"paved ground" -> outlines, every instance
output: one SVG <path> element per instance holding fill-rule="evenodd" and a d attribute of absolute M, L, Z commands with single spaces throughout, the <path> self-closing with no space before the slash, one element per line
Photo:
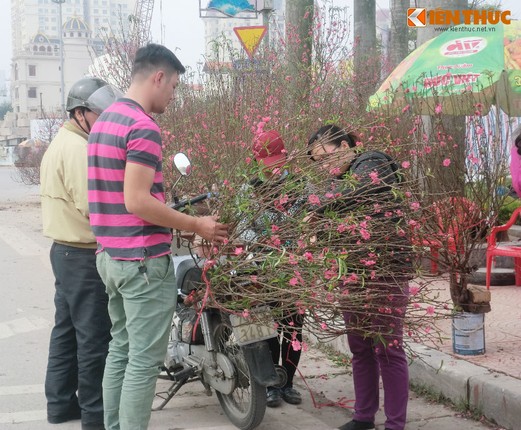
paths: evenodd
<path fill-rule="evenodd" d="M 485 315 L 485 343 L 486 353 L 482 355 L 464 356 L 455 355 L 452 350 L 451 334 L 451 321 L 444 321 L 440 323 L 447 339 L 439 349 L 444 352 L 464 359 L 469 362 L 519 379 L 521 384 L 521 287 L 509 286 L 491 286 L 492 299 L 491 304 L 492 311 Z M 447 280 L 443 278 L 437 283 L 448 284 Z"/>

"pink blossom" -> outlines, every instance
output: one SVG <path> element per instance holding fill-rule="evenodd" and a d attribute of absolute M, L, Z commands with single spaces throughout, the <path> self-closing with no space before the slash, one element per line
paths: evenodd
<path fill-rule="evenodd" d="M 319 205 L 320 203 L 320 198 L 316 195 L 313 194 L 308 197 L 308 202 L 314 205 Z"/>
<path fill-rule="evenodd" d="M 271 225 L 271 232 L 274 233 L 280 230 L 280 228 L 279 227 L 275 225 Z"/>
<path fill-rule="evenodd" d="M 412 202 L 410 205 L 410 206 L 413 211 L 416 211 L 420 209 L 420 203 L 418 202 Z"/>
<path fill-rule="evenodd" d="M 298 285 L 298 279 L 295 277 L 294 277 L 289 280 L 289 284 L 290 286 L 294 286 Z"/>
<path fill-rule="evenodd" d="M 361 230 L 360 228 L 360 234 L 364 240 L 368 240 L 371 236 L 371 235 L 368 230 L 362 228 Z"/>
<path fill-rule="evenodd" d="M 444 167 L 446 167 L 450 166 L 451 162 L 451 160 L 447 158 L 445 159 L 444 159 L 442 164 L 443 164 Z"/>
<path fill-rule="evenodd" d="M 403 161 L 401 165 L 402 167 L 402 168 L 406 169 L 410 167 L 410 162 L 408 161 Z"/>
<path fill-rule="evenodd" d="M 410 105 L 406 105 L 402 110 L 402 113 L 405 113 L 409 111 L 411 107 Z"/>
<path fill-rule="evenodd" d="M 250 165 L 248 164 L 250 164 L 252 160 L 251 157 L 246 157 L 246 164 Z"/>
<path fill-rule="evenodd" d="M 409 289 L 410 294 L 413 296 L 417 295 L 419 291 L 420 290 L 418 286 L 411 286 Z"/>
<path fill-rule="evenodd" d="M 286 204 L 289 200 L 289 199 L 288 195 L 283 195 L 279 200 L 279 204 L 282 205 Z"/>
<path fill-rule="evenodd" d="M 362 259 L 361 261 L 364 265 L 370 267 L 368 266 L 372 266 L 376 264 L 376 261 L 374 260 L 366 260 Z"/>
<path fill-rule="evenodd" d="M 379 184 L 381 181 L 378 176 L 378 172 L 374 171 L 370 173 L 369 174 L 369 175 L 373 184 Z"/>
<path fill-rule="evenodd" d="M 346 283 L 354 283 L 358 282 L 359 278 L 357 274 L 353 273 L 347 278 Z"/>
<path fill-rule="evenodd" d="M 339 224 L 336 229 L 338 233 L 342 233 L 346 231 L 349 228 L 344 224 Z"/>
<path fill-rule="evenodd" d="M 442 112 L 442 108 L 441 104 L 437 104 L 435 108 L 435 113 L 437 114 L 441 114 Z"/>
<path fill-rule="evenodd" d="M 325 330 L 328 328 L 327 324 L 324 322 L 323 322 L 320 324 L 322 329 Z"/>
<path fill-rule="evenodd" d="M 270 241 L 273 246 L 279 246 L 281 245 L 281 241 L 278 235 L 275 235 L 271 237 Z"/>
<path fill-rule="evenodd" d="M 427 307 L 426 311 L 427 315 L 434 315 L 435 311 L 435 310 L 434 306 L 431 305 Z"/>
<path fill-rule="evenodd" d="M 479 163 L 479 159 L 475 156 L 471 154 L 467 157 L 468 159 L 472 164 L 477 165 Z"/>
<path fill-rule="evenodd" d="M 302 349 L 301 342 L 295 339 L 291 342 L 292 348 L 294 351 L 298 351 Z"/>
<path fill-rule="evenodd" d="M 250 315 L 250 313 L 248 309 L 244 309 L 246 310 L 243 310 L 242 315 L 243 318 L 248 318 Z"/>
<path fill-rule="evenodd" d="M 234 254 L 238 256 L 239 255 L 243 253 L 243 248 L 241 247 L 236 247 L 234 251 Z"/>
<path fill-rule="evenodd" d="M 335 167 L 329 170 L 329 174 L 333 176 L 339 176 L 341 173 L 341 171 L 339 167 Z"/>
<path fill-rule="evenodd" d="M 314 257 L 313 259 L 313 254 L 310 252 L 308 251 L 304 253 L 304 258 L 308 261 L 310 262 L 313 261 Z"/>

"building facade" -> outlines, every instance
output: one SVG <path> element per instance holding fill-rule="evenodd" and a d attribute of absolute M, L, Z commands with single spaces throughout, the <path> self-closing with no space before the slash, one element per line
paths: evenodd
<path fill-rule="evenodd" d="M 128 23 L 128 17 L 133 11 L 137 0 L 61 0 L 64 2 L 49 0 L 11 0 L 12 56 L 10 90 L 14 117 L 9 117 L 9 124 L 0 124 L 0 140 L 9 138 L 13 135 L 29 137 L 30 120 L 58 114 L 62 109 L 62 99 L 61 44 L 63 40 L 63 88 L 64 100 L 73 83 L 88 73 L 88 68 L 94 58 L 102 53 L 102 35 L 107 34 L 112 30 L 120 32 L 122 24 Z M 60 12 L 62 25 L 60 30 Z"/>

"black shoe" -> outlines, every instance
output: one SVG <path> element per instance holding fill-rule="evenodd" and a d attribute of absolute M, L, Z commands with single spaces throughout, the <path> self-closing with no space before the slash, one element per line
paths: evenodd
<path fill-rule="evenodd" d="M 282 397 L 284 401 L 290 404 L 295 405 L 299 404 L 303 401 L 302 400 L 301 394 L 292 387 L 286 387 L 282 389 Z"/>
<path fill-rule="evenodd" d="M 82 422 L 81 430 L 105 430 L 104 424 L 83 424 Z"/>
<path fill-rule="evenodd" d="M 353 420 L 351 421 L 346 423 L 338 428 L 340 430 L 368 430 L 376 428 L 374 422 L 368 422 Z"/>
<path fill-rule="evenodd" d="M 74 420 L 77 420 L 81 419 L 81 411 L 78 407 L 78 409 L 70 412 L 64 415 L 47 415 L 47 421 L 51 424 L 58 424 Z"/>
<path fill-rule="evenodd" d="M 282 401 L 282 399 L 280 389 L 276 388 L 269 388 L 267 392 L 267 406 L 270 407 L 277 407 L 281 405 Z"/>

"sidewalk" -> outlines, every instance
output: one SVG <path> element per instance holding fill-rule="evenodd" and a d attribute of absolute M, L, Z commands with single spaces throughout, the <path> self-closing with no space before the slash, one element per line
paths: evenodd
<path fill-rule="evenodd" d="M 458 405 L 464 404 L 478 411 L 489 420 L 506 429 L 521 430 L 521 287 L 509 286 L 492 286 L 491 291 L 491 311 L 485 315 L 485 354 L 464 356 L 455 354 L 452 348 L 451 320 L 440 321 L 439 325 L 446 339 L 441 346 L 434 348 L 416 344 L 412 346 L 413 350 L 421 358 L 413 360 L 410 366 L 410 381 L 435 393 L 440 393 Z M 334 344 L 334 348 L 343 353 L 348 351 L 344 339 L 340 338 Z M 449 292 L 447 278 L 441 277 L 434 282 L 440 287 L 446 286 L 445 291 Z"/>

